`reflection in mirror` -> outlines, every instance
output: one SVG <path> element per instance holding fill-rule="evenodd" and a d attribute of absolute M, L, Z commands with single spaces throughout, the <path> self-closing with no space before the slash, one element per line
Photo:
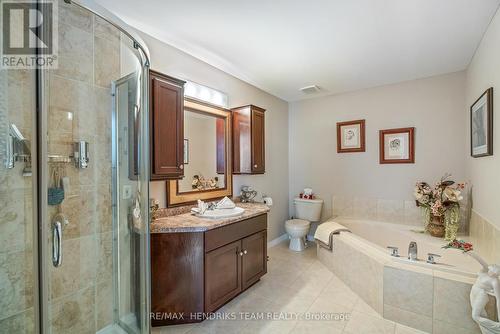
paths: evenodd
<path fill-rule="evenodd" d="M 181 180 L 168 180 L 167 185 L 167 207 L 194 203 L 198 200 L 206 201 L 219 199 L 225 196 L 232 196 L 231 143 L 231 134 L 232 115 L 230 110 L 210 104 L 188 98 L 184 98 L 184 149 L 185 153 L 183 166 L 184 176 Z"/>
<path fill-rule="evenodd" d="M 224 131 L 225 127 L 225 119 L 216 115 L 208 114 L 190 110 L 184 110 L 184 178 L 178 181 L 179 193 L 202 191 L 225 188 L 225 135 Z"/>

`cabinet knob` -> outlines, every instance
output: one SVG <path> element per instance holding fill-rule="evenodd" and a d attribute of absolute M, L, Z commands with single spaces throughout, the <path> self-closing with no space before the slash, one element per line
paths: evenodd
<path fill-rule="evenodd" d="M 256 164 L 254 164 L 254 168 L 257 168 L 259 166 Z"/>
<path fill-rule="evenodd" d="M 179 169 L 183 170 L 184 167 L 183 164 L 180 164 L 179 167 Z"/>
<path fill-rule="evenodd" d="M 243 256 L 243 252 L 239 252 L 239 255 L 242 256 Z"/>
<path fill-rule="evenodd" d="M 244 250 L 243 253 L 244 254 L 246 255 L 248 253 L 247 250 Z"/>

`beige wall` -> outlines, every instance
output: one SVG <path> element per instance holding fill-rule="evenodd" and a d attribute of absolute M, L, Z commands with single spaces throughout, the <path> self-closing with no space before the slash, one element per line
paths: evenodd
<path fill-rule="evenodd" d="M 241 185 L 252 185 L 260 194 L 264 193 L 274 198 L 274 204 L 269 215 L 268 239 L 272 240 L 284 233 L 284 222 L 288 216 L 288 103 L 207 64 L 195 58 L 153 38 L 143 33 L 139 32 L 150 49 L 151 55 L 152 68 L 166 74 L 183 79 L 190 80 L 219 90 L 228 94 L 230 107 L 234 107 L 252 103 L 267 110 L 265 117 L 266 125 L 266 171 L 265 175 L 234 176 L 234 195 L 238 195 Z M 151 196 L 160 200 L 161 206 L 165 206 L 165 182 L 151 182 Z"/>
<path fill-rule="evenodd" d="M 422 180 L 433 182 L 446 172 L 452 173 L 455 179 L 462 180 L 465 176 L 464 160 L 466 139 L 463 127 L 466 121 L 466 116 L 463 112 L 465 88 L 465 74 L 461 72 L 364 90 L 355 92 L 296 102 L 290 104 L 289 130 L 290 156 L 290 200 L 306 186 L 310 187 L 325 200 L 323 219 L 331 215 L 331 196 L 344 196 L 394 200 L 411 200 L 415 181 Z M 416 128 L 416 164 L 379 165 L 378 130 L 384 129 L 412 126 Z M 366 118 L 366 152 L 362 153 L 336 154 L 336 122 Z M 294 208 L 290 205 L 291 214 Z"/>
<path fill-rule="evenodd" d="M 466 172 L 473 185 L 473 209 L 500 230 L 500 210 L 498 189 L 500 189 L 500 138 L 499 134 L 500 128 L 499 105 L 500 95 L 500 14 L 497 13 L 483 39 L 466 73 L 466 92 L 465 115 L 467 119 L 465 123 L 466 143 Z M 475 158 L 470 157 L 470 128 L 469 119 L 470 107 L 479 96 L 489 87 L 494 87 L 494 145 L 494 155 L 489 157 Z"/>

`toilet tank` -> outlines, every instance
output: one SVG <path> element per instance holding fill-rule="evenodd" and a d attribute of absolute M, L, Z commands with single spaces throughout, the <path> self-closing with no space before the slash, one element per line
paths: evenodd
<path fill-rule="evenodd" d="M 316 222 L 320 221 L 323 202 L 323 200 L 319 199 L 314 199 L 312 200 L 308 199 L 294 198 L 295 214 L 295 218 L 307 220 L 311 222 Z"/>

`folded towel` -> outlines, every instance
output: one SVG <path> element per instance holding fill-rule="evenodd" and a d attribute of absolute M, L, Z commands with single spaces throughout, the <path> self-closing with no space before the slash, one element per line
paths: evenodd
<path fill-rule="evenodd" d="M 232 209 L 236 207 L 235 203 L 230 199 L 226 196 L 216 204 L 216 208 L 219 209 Z"/>
<path fill-rule="evenodd" d="M 196 209 L 198 209 L 197 213 L 202 214 L 205 212 L 208 206 L 206 203 L 200 200 L 198 200 L 197 203 L 198 204 L 198 208 Z"/>
<path fill-rule="evenodd" d="M 333 235 L 338 234 L 345 231 L 350 233 L 350 230 L 340 224 L 333 221 L 328 221 L 319 225 L 315 233 L 314 237 L 318 242 L 320 246 L 331 251 L 333 248 Z"/>

